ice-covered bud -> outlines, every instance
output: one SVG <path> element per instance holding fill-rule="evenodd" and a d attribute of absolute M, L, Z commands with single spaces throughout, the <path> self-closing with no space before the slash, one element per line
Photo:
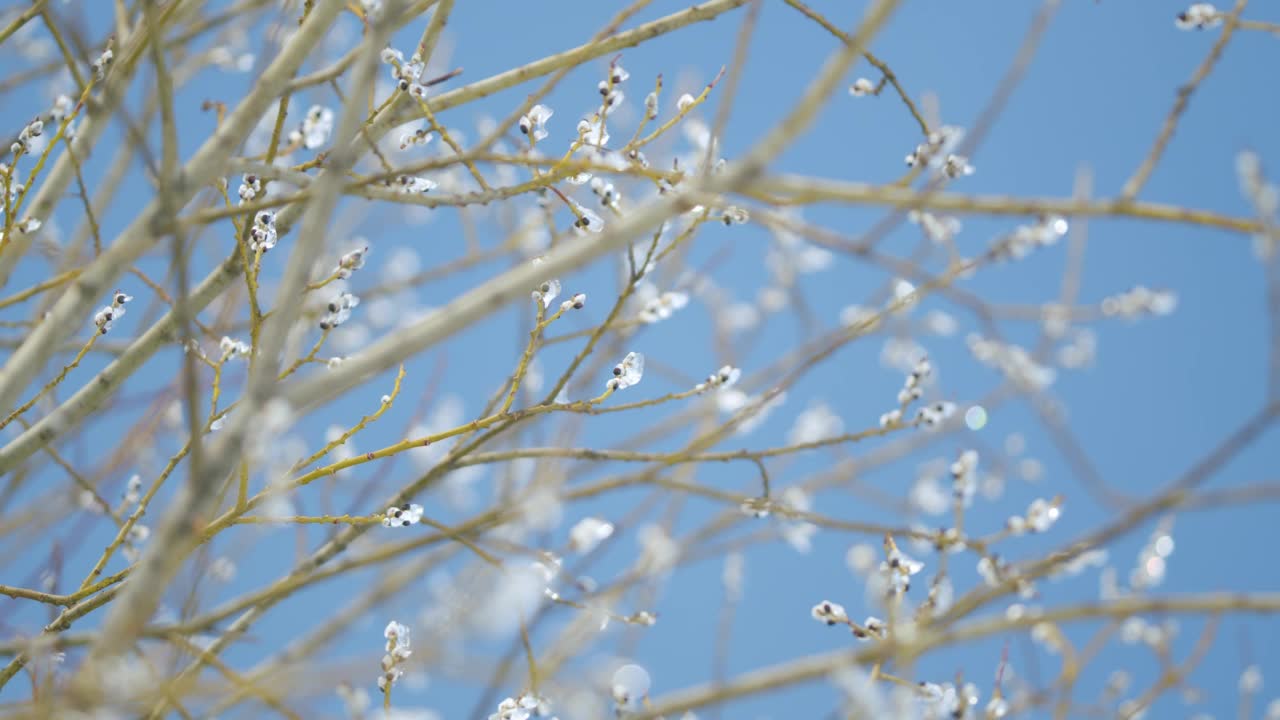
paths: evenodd
<path fill-rule="evenodd" d="M 628 664 L 622 666 L 615 671 L 611 684 L 613 698 L 621 710 L 637 710 L 641 708 L 645 698 L 648 694 L 651 684 L 650 674 L 643 667 L 633 664 Z"/>
<path fill-rule="evenodd" d="M 1177 14 L 1175 18 L 1175 25 L 1178 29 L 1187 30 L 1202 30 L 1216 27 L 1223 22 L 1223 15 L 1212 3 L 1194 3 L 1184 11 Z"/>
<path fill-rule="evenodd" d="M 570 547 L 573 551 L 583 554 L 589 553 L 597 547 L 599 543 L 611 536 L 615 528 L 611 523 L 592 517 L 586 517 L 579 521 L 570 531 Z"/>
<path fill-rule="evenodd" d="M 406 527 L 420 522 L 423 515 L 423 507 L 417 504 L 405 503 L 398 506 L 391 506 L 384 513 L 382 523 L 384 527 Z"/>
<path fill-rule="evenodd" d="M 554 114 L 553 110 L 542 104 L 537 104 L 530 109 L 528 113 L 522 116 L 517 123 L 522 134 L 530 136 L 535 142 L 543 140 L 549 135 L 545 127 L 547 121 Z"/>
<path fill-rule="evenodd" d="M 848 617 L 844 607 L 836 603 L 824 600 L 816 605 L 811 609 L 811 616 L 816 620 L 824 623 L 830 626 L 847 622 Z"/>
<path fill-rule="evenodd" d="M 643 377 L 645 359 L 643 353 L 629 352 L 620 363 L 614 367 L 612 372 L 614 377 L 608 382 L 608 388 L 612 390 L 621 390 L 636 385 Z"/>
<path fill-rule="evenodd" d="M 849 94 L 855 97 L 863 97 L 875 93 L 875 84 L 870 80 L 864 77 L 859 77 L 849 88 Z"/>
<path fill-rule="evenodd" d="M 541 303 L 544 308 L 549 308 L 551 304 L 561 291 L 561 284 L 558 279 L 552 278 L 542 282 L 531 294 L 533 300 Z"/>

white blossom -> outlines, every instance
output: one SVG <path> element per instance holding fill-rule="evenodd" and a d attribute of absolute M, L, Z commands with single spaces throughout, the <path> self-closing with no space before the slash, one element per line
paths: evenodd
<path fill-rule="evenodd" d="M 420 522 L 423 515 L 423 508 L 420 504 L 406 503 L 398 506 L 390 506 L 384 513 L 382 523 L 384 527 L 406 527 Z"/>
<path fill-rule="evenodd" d="M 910 578 L 923 570 L 924 564 L 900 551 L 896 546 L 890 544 L 886 560 L 881 563 L 880 571 L 893 589 L 904 592 L 910 590 Z"/>
<path fill-rule="evenodd" d="M 651 92 L 646 95 L 644 101 L 646 116 L 650 119 L 656 119 L 659 113 L 658 108 L 658 97 L 655 92 Z"/>
<path fill-rule="evenodd" d="M 347 252 L 340 257 L 335 272 L 339 277 L 345 279 L 350 277 L 354 270 L 359 269 L 364 267 L 369 251 L 368 245 L 363 245 Z"/>
<path fill-rule="evenodd" d="M 643 377 L 645 359 L 643 353 L 629 352 L 622 361 L 615 366 L 613 370 L 614 377 L 608 382 L 608 388 L 612 390 L 621 390 L 636 385 Z"/>
<path fill-rule="evenodd" d="M 689 299 L 688 294 L 680 291 L 666 291 L 658 295 L 651 284 L 643 283 L 637 289 L 637 296 L 647 299 L 644 307 L 637 316 L 639 320 L 647 324 L 651 324 L 670 317 L 674 312 L 687 306 Z"/>
<path fill-rule="evenodd" d="M 739 380 L 741 376 L 741 369 L 728 365 L 724 365 L 717 371 L 709 375 L 706 381 L 697 385 L 696 389 L 700 391 L 711 388 L 727 389 L 734 386 Z"/>
<path fill-rule="evenodd" d="M 840 710 L 834 715 L 844 718 L 906 718 L 911 716 L 901 713 L 897 713 L 889 706 L 881 687 L 882 683 L 872 679 L 869 674 L 856 665 L 841 665 L 831 673 L 830 679 L 843 694 Z"/>
<path fill-rule="evenodd" d="M 237 356 L 248 356 L 251 352 L 251 347 L 243 341 L 231 338 L 227 336 L 223 336 L 219 343 L 220 350 L 222 358 L 225 359 Z"/>
<path fill-rule="evenodd" d="M 389 640 L 395 654 L 402 659 L 407 658 L 410 654 L 410 632 L 409 628 L 395 621 L 391 621 L 384 630 L 384 638 Z"/>
<path fill-rule="evenodd" d="M 209 566 L 209 572 L 212 577 L 220 582 L 229 582 L 234 579 L 237 569 L 235 563 L 229 558 L 225 556 L 218 556 L 212 560 Z"/>
<path fill-rule="evenodd" d="M 575 204 L 575 220 L 572 226 L 576 234 L 583 235 L 590 233 L 601 233 L 604 227 L 604 222 L 600 216 L 588 208 Z"/>
<path fill-rule="evenodd" d="M 44 141 L 36 139 L 41 138 L 44 128 L 43 120 L 38 117 L 26 124 L 20 132 L 18 137 L 11 146 L 11 150 L 15 155 L 34 152 L 42 149 Z"/>
<path fill-rule="evenodd" d="M 910 167 L 925 165 L 938 170 L 943 166 L 946 156 L 950 154 L 963 138 L 965 130 L 952 126 L 944 126 L 928 134 L 925 142 L 918 145 L 906 158 L 905 162 Z"/>
<path fill-rule="evenodd" d="M 262 210 L 255 215 L 254 222 L 250 230 L 250 249 L 254 252 L 266 252 L 276 245 L 278 237 L 275 222 L 276 218 L 274 213 L 268 210 Z"/>
<path fill-rule="evenodd" d="M 986 339 L 977 334 L 970 334 L 966 340 L 970 351 L 979 362 L 999 370 L 1008 378 L 1025 389 L 1036 390 L 1044 390 L 1054 383 L 1057 377 L 1055 370 L 1036 361 L 1028 351 L 1019 346 Z"/>
<path fill-rule="evenodd" d="M 112 295 L 112 304 L 99 309 L 93 317 L 93 322 L 101 334 L 106 334 L 111 328 L 114 322 L 118 320 L 126 314 L 125 304 L 132 300 L 132 296 L 130 296 L 118 290 Z"/>
<path fill-rule="evenodd" d="M 323 146 L 328 140 L 333 130 L 334 120 L 334 114 L 332 110 L 326 107 L 314 104 L 308 111 L 302 123 L 291 139 L 301 142 L 306 149 L 313 150 Z"/>
<path fill-rule="evenodd" d="M 411 147 L 424 146 L 428 144 L 434 139 L 434 134 L 426 126 L 403 132 L 400 137 L 399 148 L 402 150 L 407 150 Z"/>
<path fill-rule="evenodd" d="M 1019 226 L 1012 232 L 995 243 L 994 252 L 997 257 L 1008 259 L 1020 259 L 1036 248 L 1046 247 L 1054 244 L 1068 232 L 1069 222 L 1060 215 L 1043 215 L 1033 224 Z"/>
<path fill-rule="evenodd" d="M 263 190 L 263 184 L 261 179 L 258 175 L 250 173 L 243 176 L 241 184 L 238 188 L 237 193 L 242 203 L 248 202 L 254 199 Z"/>
<path fill-rule="evenodd" d="M 848 617 L 844 607 L 842 605 L 829 601 L 824 600 L 816 605 L 811 610 L 811 615 L 814 619 L 819 621 L 828 625 L 834 625 L 844 623 L 848 621 Z"/>
<path fill-rule="evenodd" d="M 578 123 L 576 130 L 579 137 L 584 145 L 600 147 L 607 145 L 610 137 L 605 126 L 605 119 L 598 113 L 589 118 L 585 118 Z"/>
<path fill-rule="evenodd" d="M 928 717 L 946 718 L 956 720 L 964 720 L 969 717 L 970 710 L 979 702 L 979 694 L 976 686 L 972 683 L 967 683 L 958 689 L 953 683 L 948 682 L 940 686 L 933 683 L 922 683 L 921 687 L 927 704 L 931 713 Z"/>
<path fill-rule="evenodd" d="M 544 308 L 549 308 L 556 297 L 558 297 L 561 291 L 561 284 L 558 279 L 552 278 L 542 282 L 531 294 L 533 300 L 541 303 Z"/>
<path fill-rule="evenodd" d="M 403 676 L 404 672 L 400 666 L 412 653 L 410 647 L 410 633 L 409 628 L 395 621 L 390 621 L 384 630 L 384 637 L 386 641 L 386 653 L 381 662 L 382 673 L 378 678 L 377 683 L 379 690 L 385 691 L 399 679 Z"/>
<path fill-rule="evenodd" d="M 863 97 L 875 93 L 875 83 L 864 77 L 858 77 L 849 88 L 849 94 L 855 97 Z"/>
<path fill-rule="evenodd" d="M 101 334 L 107 333 L 111 328 L 113 322 L 117 316 L 114 308 L 107 306 L 98 310 L 93 317 L 93 321 Z"/>
<path fill-rule="evenodd" d="M 131 506 L 138 503 L 141 497 L 142 480 L 140 475 L 134 474 L 127 480 L 126 487 L 126 491 L 123 497 L 124 505 Z"/>
<path fill-rule="evenodd" d="M 644 571 L 653 574 L 660 574 L 669 570 L 674 566 L 680 555 L 680 546 L 660 525 L 649 524 L 640 528 L 637 532 L 637 538 L 641 546 L 641 554 L 639 565 Z"/>
<path fill-rule="evenodd" d="M 250 52 L 240 52 L 238 47 L 230 45 L 217 45 L 209 50 L 208 58 L 212 64 L 224 70 L 235 72 L 249 72 L 253 67 L 257 56 Z"/>
<path fill-rule="evenodd" d="M 392 178 L 387 179 L 384 184 L 405 194 L 420 194 L 430 192 L 438 187 L 437 183 L 427 178 L 402 174 Z"/>
<path fill-rule="evenodd" d="M 623 68 L 620 62 L 615 62 L 611 64 L 610 73 L 610 82 L 615 85 L 620 85 L 630 78 L 630 73 Z"/>
<path fill-rule="evenodd" d="M 611 683 L 611 689 L 613 698 L 621 710 L 639 710 L 651 687 L 651 679 L 649 673 L 641 666 L 634 664 L 627 664 L 618 668 L 613 675 Z"/>
<path fill-rule="evenodd" d="M 854 636 L 861 640 L 868 640 L 872 638 L 883 638 L 887 631 L 887 629 L 884 621 L 874 616 L 868 616 L 863 622 L 860 629 L 855 627 L 853 631 Z"/>
<path fill-rule="evenodd" d="M 151 531 L 149 527 L 141 523 L 137 523 L 130 527 L 125 539 L 125 547 L 122 551 L 129 562 L 136 562 L 140 556 L 139 546 L 146 542 L 150 538 Z"/>
<path fill-rule="evenodd" d="M 1187 30 L 1202 30 L 1216 27 L 1223 22 L 1223 16 L 1212 3 L 1202 3 L 1193 3 L 1184 11 L 1179 13 L 1175 18 L 1175 25 L 1178 29 Z"/>
<path fill-rule="evenodd" d="M 960 231 L 962 226 L 960 220 L 954 217 L 946 216 L 937 216 L 928 212 L 912 210 L 908 214 L 908 221 L 919 225 L 927 238 L 937 244 L 945 244 L 953 240 Z"/>
<path fill-rule="evenodd" d="M 1263 686 L 1263 677 L 1262 672 L 1259 666 L 1255 664 L 1251 664 L 1242 672 L 1238 683 L 1240 693 L 1244 695 L 1250 695 L 1255 694 L 1261 690 Z"/>
<path fill-rule="evenodd" d="M 609 81 L 600 81 L 597 86 L 599 92 L 602 97 L 602 102 L 600 112 L 602 114 L 614 111 L 622 103 L 625 98 L 625 94 L 619 87 L 615 86 L 611 87 Z"/>
<path fill-rule="evenodd" d="M 351 310 L 360 304 L 360 298 L 345 290 L 330 300 L 326 307 L 328 312 L 320 320 L 319 327 L 323 330 L 330 330 L 339 326 L 350 318 Z"/>
<path fill-rule="evenodd" d="M 950 178 L 956 178 L 971 175 L 975 172 L 975 168 L 971 165 L 966 157 L 958 154 L 948 154 L 943 162 L 941 169 L 944 175 Z"/>
<path fill-rule="evenodd" d="M 955 413 L 956 407 L 954 403 L 944 401 L 931 404 L 921 408 L 917 411 L 916 422 L 928 428 L 936 427 L 949 418 Z"/>
<path fill-rule="evenodd" d="M 1100 305 L 1104 315 L 1115 317 L 1132 318 L 1145 314 L 1162 316 L 1171 314 L 1177 307 L 1177 295 L 1171 291 L 1163 290 L 1152 290 L 1140 285 L 1127 292 L 1105 298 Z"/>
<path fill-rule="evenodd" d="M 740 503 L 739 508 L 742 513 L 747 516 L 759 519 L 769 516 L 773 506 L 772 501 L 766 497 L 753 497 L 745 499 Z"/>
<path fill-rule="evenodd" d="M 114 54 L 112 48 L 108 46 L 93 62 L 92 65 L 96 78 L 100 81 L 104 79 L 107 71 L 114 59 Z"/>
<path fill-rule="evenodd" d="M 549 135 L 545 127 L 547 121 L 554 114 L 553 110 L 542 104 L 536 104 L 528 112 L 519 119 L 518 124 L 521 133 L 528 135 L 536 142 L 544 139 Z"/>
<path fill-rule="evenodd" d="M 977 489 L 976 471 L 978 462 L 978 453 L 974 450 L 964 450 L 956 461 L 952 463 L 949 469 L 953 479 L 953 495 L 955 500 L 965 507 L 970 506 Z"/>
<path fill-rule="evenodd" d="M 489 715 L 487 720 L 528 720 L 534 717 L 544 717 L 549 716 L 551 712 L 549 702 L 543 697 L 533 694 L 526 693 L 516 697 L 509 697 L 500 702 L 496 712 Z"/>
<path fill-rule="evenodd" d="M 583 554 L 589 553 L 593 550 L 604 540 L 611 536 L 615 527 L 610 523 L 594 517 L 586 517 L 574 525 L 570 532 L 570 548 L 576 552 Z"/>
<path fill-rule="evenodd" d="M 1026 515 L 1027 527 L 1034 532 L 1044 532 L 1051 528 L 1060 516 L 1060 504 L 1057 500 L 1051 501 L 1043 499 L 1035 499 L 1028 508 Z"/>
<path fill-rule="evenodd" d="M 425 61 L 416 53 L 406 62 L 403 55 L 400 51 L 387 47 L 381 53 L 382 62 L 391 66 L 390 73 L 399 90 L 409 92 L 420 97 L 426 96 L 426 87 L 419 84 L 425 68 Z"/>
<path fill-rule="evenodd" d="M 729 205 L 722 212 L 721 218 L 724 225 L 728 226 L 744 224 L 748 222 L 750 218 L 749 212 L 745 209 L 738 206 Z"/>
<path fill-rule="evenodd" d="M 76 102 L 72 98 L 65 94 L 59 94 L 55 99 L 49 113 L 51 121 L 60 125 L 75 110 Z"/>
<path fill-rule="evenodd" d="M 783 540 L 789 544 L 797 553 L 808 554 L 812 548 L 812 537 L 818 532 L 818 526 L 805 520 L 795 519 L 788 519 L 779 526 L 779 532 Z M 806 513 L 810 511 L 812 503 L 810 496 L 801 488 L 797 486 L 792 486 L 785 489 L 782 494 L 781 502 L 787 511 L 797 513 Z"/>
<path fill-rule="evenodd" d="M 824 402 L 818 401 L 812 403 L 798 415 L 787 436 L 787 442 L 791 445 L 799 445 L 811 443 L 841 435 L 844 430 L 843 420 Z"/>
<path fill-rule="evenodd" d="M 850 547 L 846 554 L 846 563 L 853 573 L 860 576 L 867 576 L 877 568 L 876 551 L 872 546 L 865 543 L 859 543 Z"/>
<path fill-rule="evenodd" d="M 586 293 L 577 293 L 561 303 L 561 309 L 565 311 L 572 309 L 582 309 L 585 305 L 587 297 Z"/>

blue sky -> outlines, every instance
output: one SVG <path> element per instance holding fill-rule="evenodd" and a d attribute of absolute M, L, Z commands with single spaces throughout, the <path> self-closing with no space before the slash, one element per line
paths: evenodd
<path fill-rule="evenodd" d="M 1091 219 L 1078 298 L 1088 304 L 1139 285 L 1176 290 L 1179 304 L 1173 316 L 1096 322 L 1098 362 L 1083 370 L 1062 370 L 1050 391 L 1079 445 L 1108 484 L 1137 497 L 1166 485 L 1207 454 L 1264 404 L 1268 337 L 1263 270 L 1245 236 L 1205 228 L 1122 219 Z M 1172 24 L 1180 2 L 1063 2 L 1020 85 L 972 158 L 978 173 L 955 183 L 958 193 L 1067 197 L 1079 172 L 1089 172 L 1095 196 L 1113 197 L 1146 153 L 1179 88 L 1205 56 L 1220 31 L 1180 32 Z M 1265 74 L 1280 58 L 1275 36 L 1240 32 L 1195 97 L 1141 199 L 1249 216 L 1234 170 L 1236 153 L 1251 148 L 1274 167 L 1280 154 L 1274 123 L 1280 104 Z M 985 468 L 998 467 L 1008 435 L 1019 433 L 1044 472 L 1037 484 L 1010 477 L 1003 495 L 970 511 L 972 526 L 992 530 L 1036 497 L 1064 496 L 1064 517 L 1048 535 L 1010 541 L 1000 550 L 1016 561 L 1058 546 L 1113 517 L 1088 492 L 1025 401 L 992 407 L 986 428 L 939 437 L 925 448 L 815 495 L 814 511 L 847 520 L 900 522 L 859 493 L 864 486 L 896 499 L 906 497 L 923 462 L 980 446 Z M 935 96 L 943 122 L 968 128 L 980 114 L 1021 43 L 1038 3 L 905 3 L 871 47 L 916 99 Z M 823 530 L 805 555 L 776 540 L 746 551 L 744 599 L 734 614 L 726 671 L 733 674 L 849 644 L 848 634 L 813 623 L 808 608 L 823 598 L 844 603 L 856 619 L 865 615 L 863 587 L 843 559 L 851 543 L 879 540 Z M 655 696 L 710 679 L 723 591 L 719 558 L 683 566 L 655 594 L 628 594 L 619 611 L 655 610 L 659 624 L 639 632 L 612 631 L 565 674 L 582 673 L 621 650 L 651 670 Z M 517 360 L 529 320 L 523 307 L 507 309 L 410 361 L 401 402 L 354 442 L 361 452 L 396 442 L 417 417 L 456 395 L 470 418 Z M 616 11 L 610 3 L 459 3 L 447 29 L 439 68 L 464 67 L 454 87 L 586 41 Z M 875 99 L 837 95 L 773 170 L 844 180 L 885 183 L 902 176 L 902 158 L 919 140 L 918 126 L 888 91 Z M 725 157 L 739 157 L 784 115 L 837 44 L 826 32 L 780 2 L 765 2 L 722 145 Z M 1161 592 L 1280 591 L 1271 555 L 1277 535 L 1270 506 L 1179 514 L 1174 525 L 1175 548 Z M 797 314 L 783 311 L 725 351 L 710 344 L 711 308 L 697 301 L 668 320 L 644 329 L 625 344 L 651 358 L 651 371 L 626 400 L 658 396 L 727 362 L 752 375 L 806 336 Z M 724 448 L 778 446 L 801 410 L 823 401 L 851 431 L 874 425 L 902 383 L 902 373 L 880 364 L 883 335 L 847 347 L 802 380 L 761 427 Z M 442 210 L 420 217 L 347 200 L 335 215 L 328 247 L 340 251 L 358 234 L 374 247 L 369 266 L 349 284 L 359 294 L 377 288 L 390 265 L 432 266 L 464 254 L 458 213 Z M 1148 717 L 1234 716 L 1243 667 L 1280 668 L 1280 623 L 1264 617 L 1226 618 L 1192 683 L 1203 692 L 1193 705 L 1168 695 Z M 707 82 L 732 58 L 740 11 L 623 52 L 632 117 L 656 73 L 666 80 L 665 104 Z M 117 497 L 130 473 L 152 477 L 175 443 L 172 437 L 120 461 L 112 429 L 155 412 L 150 399 L 179 358 L 174 348 L 159 354 L 122 394 L 131 401 L 111 418 L 99 418 L 63 450 L 97 477 L 106 496 Z M 769 277 L 761 263 L 771 239 L 764 228 L 708 226 L 681 266 L 662 269 L 658 277 L 671 284 L 686 270 L 707 267 L 718 286 L 749 302 Z M 374 579 L 368 572 L 317 586 L 278 608 L 225 656 L 245 668 L 326 617 Z M 212 605 L 268 583 L 322 537 L 321 532 L 237 530 L 213 544 L 240 566 L 234 583 L 207 587 Z M 322 652 L 344 678 L 373 690 L 382 626 L 393 617 L 414 626 L 431 597 L 424 582 L 388 600 Z M 920 336 L 939 372 L 938 392 L 965 406 L 999 386 L 999 376 L 971 359 L 963 337 L 980 327 L 974 315 L 945 299 L 930 299 L 914 312 L 945 309 L 960 322 L 954 337 Z M 1023 261 L 987 269 L 957 285 L 993 303 L 1040 304 L 1057 299 L 1069 248 L 1062 242 Z M 893 276 L 856 258 L 839 255 L 829 269 L 800 277 L 799 291 L 820 329 L 834 329 L 844 306 L 870 303 Z M 372 504 L 415 476 L 409 460 L 363 468 L 296 502 L 300 511 L 377 511 Z M 213 120 L 198 108 L 203 99 L 235 100 L 254 76 L 209 68 L 178 97 L 182 154 L 189 158 Z M 930 656 L 917 665 L 915 679 L 974 681 L 987 699 L 1005 644 L 1003 637 Z M 733 703 L 719 717 L 827 717 L 838 701 L 830 684 L 817 683 Z M 593 107 L 601 60 L 576 69 L 548 98 L 552 149 L 567 143 L 579 114 Z M 488 669 L 397 691 L 397 704 L 434 708 L 445 718 L 469 717 Z M 1148 651 L 1114 642 L 1080 677 L 1076 699 L 1092 701 L 1114 668 L 1134 675 L 1133 697 L 1153 681 L 1158 668 Z M 1207 487 L 1222 488 L 1275 480 L 1280 438 L 1272 429 L 1213 477 Z M 100 519 L 84 516 L 56 531 L 70 584 L 82 576 L 110 536 Z M 435 307 L 510 266 L 507 258 L 394 297 L 399 315 Z M 601 320 L 617 270 L 610 259 L 561 279 L 567 291 L 586 290 L 592 300 L 584 317 L 567 317 L 552 335 Z M 365 414 L 390 385 L 390 375 L 309 417 L 296 431 L 313 448 L 327 427 Z M 590 418 L 578 444 L 620 448 L 673 408 Z M 769 466 L 779 488 L 889 443 L 809 453 Z M 442 122 L 474 141 L 481 116 L 503 117 L 536 82 L 442 115 Z M 572 522 L 589 512 L 618 521 L 651 494 L 633 490 L 565 509 L 565 523 L 541 540 L 561 547 Z M 884 218 L 880 209 L 824 205 L 805 209 L 804 219 L 853 238 Z M 726 506 L 662 491 L 654 519 L 674 516 L 676 537 L 698 528 Z M 138 164 L 101 222 L 105 239 L 118 232 L 152 193 Z M 750 465 L 710 464 L 683 479 L 730 492 L 751 492 L 757 477 Z M 1006 644 L 1013 674 L 1048 682 L 1060 665 L 1022 637 Z M 1045 607 L 1095 599 L 1097 569 L 1041 588 Z M 962 252 L 974 255 L 1018 220 L 972 216 L 956 241 Z M 630 527 L 609 544 L 590 574 L 605 582 L 636 558 L 635 531 Z M 52 546 L 15 558 L 8 541 L 0 578 L 23 586 L 47 564 Z M 12 92 L 0 117 L 14 130 L 48 103 L 43 90 Z M 1109 547 L 1110 561 L 1124 577 L 1155 525 L 1148 522 Z M 0 601 L 3 636 L 29 631 L 48 618 L 16 601 Z M 139 305 L 112 335 L 128 339 L 156 304 L 147 288 L 127 277 Z M 224 228 L 199 238 L 197 269 L 225 256 L 230 236 Z M 920 242 L 917 228 L 903 223 L 880 248 L 906 258 Z M 815 2 L 811 5 L 841 26 L 851 26 L 865 3 Z M 87 178 L 100 176 L 123 132 L 116 126 L 86 166 Z M 1204 620 L 1185 618 L 1173 646 L 1177 662 L 1194 646 Z M 47 277 L 49 263 L 32 258 L 10 283 L 14 291 Z M 432 517 L 447 523 L 464 517 L 435 492 L 420 499 Z M 107 27 L 106 4 L 84 3 L 83 23 L 95 38 Z M 503 239 L 498 217 L 479 214 L 478 243 L 489 248 Z M 1000 330 L 1009 341 L 1035 344 L 1037 325 L 1006 320 Z M 578 345 L 551 346 L 539 359 L 553 378 Z M 573 615 L 556 609 L 532 641 L 548 643 Z M 510 638 L 467 645 L 469 663 L 509 648 Z M 681 3 L 658 0 L 631 21 L 633 25 L 679 10 Z M 531 446 L 555 443 L 555 425 L 542 423 L 521 437 Z M 297 99 L 295 118 L 312 103 L 335 104 L 333 93 L 320 87 Z M 65 235 L 78 224 L 78 203 L 69 198 L 55 216 Z M 282 270 L 291 238 L 264 261 L 266 284 Z M 978 582 L 970 560 L 960 560 L 953 577 L 961 590 Z M 1280 22 L 1280 8 L 1255 2 L 1246 17 Z M 93 355 L 66 381 L 76 387 L 104 362 Z M 325 716 L 337 712 L 333 694 L 318 694 L 310 707 Z M 499 474 L 485 473 L 472 488 L 487 501 Z M 26 65 L 6 46 L 0 54 L 6 74 Z M 142 262 L 159 277 L 169 257 L 161 250 Z M 395 38 L 399 48 L 415 42 L 424 20 Z M 26 690 L 15 681 L 0 694 L 0 701 L 17 701 Z M 66 483 L 54 468 L 42 467 L 45 483 Z M 1070 637 L 1080 642 L 1099 626 L 1083 624 Z M 720 90 L 698 114 L 710 123 Z M 632 468 L 585 469 L 591 479 Z M 672 449 L 689 438 L 682 432 L 655 449 Z M 862 62 L 848 78 L 878 75 Z M 630 137 L 626 113 L 614 134 Z M 500 692 L 519 691 L 519 673 Z M 404 538 L 374 532 L 375 543 Z M 356 26 L 345 17 L 348 44 Z"/>

